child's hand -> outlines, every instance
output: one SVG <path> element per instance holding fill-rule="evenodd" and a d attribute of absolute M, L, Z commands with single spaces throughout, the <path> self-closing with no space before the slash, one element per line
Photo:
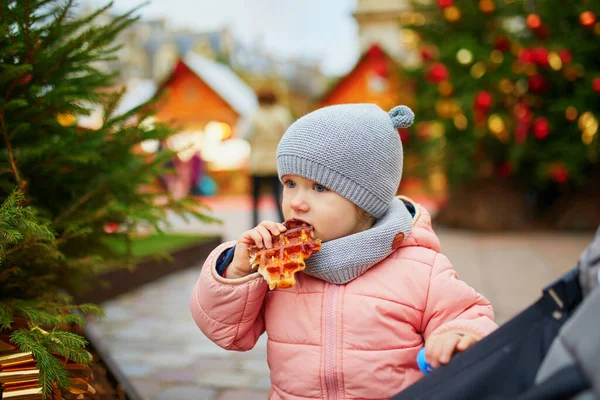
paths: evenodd
<path fill-rule="evenodd" d="M 272 235 L 276 236 L 288 229 L 283 224 L 270 221 L 263 221 L 256 227 L 243 233 L 238 239 L 233 259 L 226 271 L 226 278 L 231 279 L 240 278 L 248 275 L 254 272 L 250 266 L 248 250 L 250 246 L 255 245 L 259 248 L 273 248 Z"/>
<path fill-rule="evenodd" d="M 468 333 L 452 331 L 430 336 L 425 345 L 426 351 L 426 362 L 434 368 L 438 368 L 441 364 L 445 364 L 449 363 L 451 358 L 455 351 L 464 351 L 480 339 L 476 336 Z"/>

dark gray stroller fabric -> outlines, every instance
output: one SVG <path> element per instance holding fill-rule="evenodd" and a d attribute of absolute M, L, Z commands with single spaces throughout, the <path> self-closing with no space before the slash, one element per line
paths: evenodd
<path fill-rule="evenodd" d="M 395 400 L 423 399 L 462 399 L 467 400 L 500 399 L 515 400 L 535 386 L 536 374 L 552 343 L 557 336 L 561 327 L 581 302 L 581 291 L 576 268 L 546 288 L 541 298 L 521 313 L 500 327 L 494 332 L 464 352 L 456 354 L 449 365 L 435 370 L 394 397 Z M 582 376 L 578 379 L 571 375 L 564 381 L 570 385 L 561 387 L 560 399 L 577 393 L 588 384 Z"/>
<path fill-rule="evenodd" d="M 541 386 L 546 384 L 558 370 L 569 368 L 578 368 L 583 374 L 590 385 L 589 393 L 600 399 L 600 228 L 593 241 L 581 255 L 578 267 L 580 284 L 584 296 L 584 300 L 575 313 L 565 324 L 552 344 L 538 371 L 536 379 L 536 385 Z"/>
<path fill-rule="evenodd" d="M 463 353 L 455 355 L 450 364 L 434 371 L 393 398 L 395 400 L 422 399 L 465 399 L 522 400 L 567 399 L 581 400 L 600 399 L 600 228 L 595 238 L 582 254 L 576 268 L 545 288 L 542 297 L 524 311 Z"/>

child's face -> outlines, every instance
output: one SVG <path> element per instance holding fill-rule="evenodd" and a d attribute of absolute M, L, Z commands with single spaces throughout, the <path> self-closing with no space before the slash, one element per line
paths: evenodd
<path fill-rule="evenodd" d="M 370 227 L 369 222 L 359 216 L 356 205 L 334 192 L 311 180 L 295 175 L 284 175 L 282 179 L 284 186 L 282 204 L 282 208 L 285 219 L 297 218 L 311 224 L 315 230 L 315 236 L 324 242 L 362 231 Z"/>

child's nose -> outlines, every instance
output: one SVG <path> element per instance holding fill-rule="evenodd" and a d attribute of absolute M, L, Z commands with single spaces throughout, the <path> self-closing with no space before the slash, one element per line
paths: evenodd
<path fill-rule="evenodd" d="M 308 202 L 304 196 L 302 194 L 298 193 L 293 198 L 290 203 L 290 207 L 296 212 L 307 212 L 310 208 Z"/>

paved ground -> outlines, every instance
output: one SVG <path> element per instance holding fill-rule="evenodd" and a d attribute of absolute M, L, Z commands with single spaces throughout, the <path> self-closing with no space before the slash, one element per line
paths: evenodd
<path fill-rule="evenodd" d="M 92 322 L 90 328 L 101 337 L 112 355 L 124 372 L 133 382 L 147 400 L 244 400 L 265 399 L 269 384 L 268 367 L 266 363 L 266 337 L 261 338 L 254 350 L 244 353 L 226 352 L 209 341 L 197 328 L 191 317 L 188 306 L 189 295 L 198 275 L 203 260 L 199 259 L 197 267 L 165 278 L 104 304 L 107 317 L 101 321 Z M 542 287 L 574 266 L 581 252 L 594 234 L 548 233 L 516 234 L 481 234 L 465 231 L 437 229 L 444 251 L 453 263 L 461 278 L 490 299 L 495 309 L 498 322 L 503 323 L 538 297 Z M 214 214 L 225 222 L 220 226 L 188 225 L 173 217 L 173 230 L 206 233 L 219 233 L 226 239 L 233 239 L 244 229 L 250 228 L 249 200 L 237 198 L 212 202 Z M 261 219 L 275 217 L 272 201 L 265 199 L 262 204 L 264 213 Z"/>

